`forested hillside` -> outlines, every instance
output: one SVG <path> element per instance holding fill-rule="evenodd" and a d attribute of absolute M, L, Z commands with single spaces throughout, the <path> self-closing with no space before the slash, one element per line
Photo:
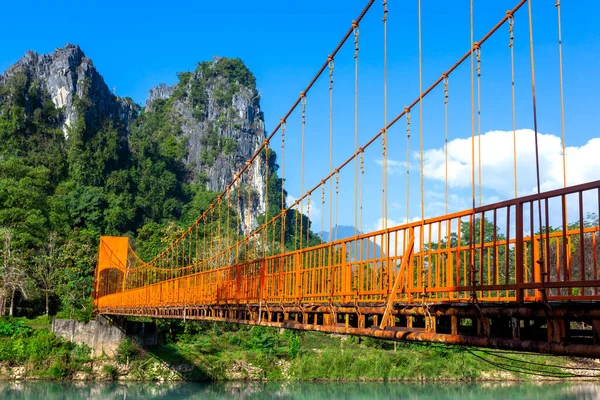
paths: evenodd
<path fill-rule="evenodd" d="M 264 123 L 254 76 L 240 59 L 217 58 L 212 61 L 199 63 L 195 70 L 178 74 L 179 82 L 171 87 L 162 86 L 152 89 L 144 109 L 128 98 L 120 98 L 111 93 L 91 62 L 77 46 L 68 45 L 49 55 L 40 56 L 31 52 L 0 76 L 0 236 L 2 240 L 0 274 L 0 315 L 31 315 L 61 313 L 64 317 L 90 318 L 92 310 L 90 296 L 100 235 L 128 235 L 139 254 L 145 258 L 153 257 L 202 213 L 264 139 Z M 254 228 L 266 217 L 280 212 L 281 181 L 277 175 L 276 155 L 271 151 L 269 158 L 269 181 L 264 179 L 267 166 L 263 165 L 257 178 L 244 182 L 254 193 L 252 204 L 237 206 L 235 213 L 251 213 L 251 226 L 241 225 L 239 235 Z M 285 240 L 291 247 L 294 242 L 293 229 L 288 229 Z M 265 210 L 265 189 L 268 185 L 269 209 Z M 311 233 L 311 239 L 315 244 L 319 239 Z M 291 211 L 288 221 L 297 217 Z"/>

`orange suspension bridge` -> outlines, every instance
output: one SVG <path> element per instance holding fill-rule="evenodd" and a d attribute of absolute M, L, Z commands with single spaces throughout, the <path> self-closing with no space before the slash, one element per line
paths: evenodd
<path fill-rule="evenodd" d="M 600 227 L 586 216 L 591 211 L 600 215 L 600 180 L 567 187 L 563 87 L 563 63 L 560 0 L 556 1 L 553 21 L 558 33 L 556 62 L 559 69 L 557 97 L 561 112 L 563 188 L 542 192 L 540 181 L 532 1 L 521 0 L 510 10 L 498 16 L 497 23 L 477 41 L 474 35 L 473 0 L 470 0 L 470 48 L 428 87 L 423 87 L 421 0 L 416 0 L 418 21 L 419 93 L 394 117 L 388 121 L 387 58 L 388 1 L 384 0 L 378 15 L 372 0 L 366 5 L 312 79 L 264 142 L 200 218 L 154 259 L 142 262 L 123 237 L 101 237 L 94 294 L 97 313 L 105 315 L 209 320 L 379 337 L 396 340 L 425 341 L 552 353 L 600 357 L 599 253 Z M 512 109 L 514 175 L 505 178 L 514 182 L 514 199 L 484 205 L 482 191 L 481 106 L 482 55 L 490 38 L 505 35 Z M 450 81 L 463 64 L 470 69 L 471 162 L 470 171 L 472 208 L 448 214 L 449 193 L 448 128 Z M 359 144 L 359 45 L 361 21 L 373 14 L 383 18 L 383 127 L 365 143 Z M 517 139 L 515 93 L 515 24 L 527 26 L 528 35 L 521 42 L 528 50 L 531 79 L 528 113 L 532 111 L 535 146 L 535 168 L 536 188 L 533 194 L 519 197 L 517 177 Z M 426 219 L 425 210 L 423 131 L 424 99 L 436 96 L 444 110 L 446 203 L 446 215 Z M 304 190 L 306 102 L 321 78 L 329 85 L 329 169 L 311 189 Z M 341 63 L 341 49 L 354 45 L 350 62 L 354 69 L 354 151 L 341 165 L 333 165 L 333 130 L 334 62 Z M 281 145 L 281 210 L 264 218 L 254 227 L 232 211 L 253 196 L 248 182 L 256 169 L 269 176 L 269 154 L 279 138 Z M 406 224 L 388 226 L 389 130 L 402 120 L 406 127 Z M 285 205 L 285 131 L 292 114 L 300 113 L 301 196 L 290 205 Z M 334 235 L 339 219 L 340 176 L 353 176 L 355 236 L 339 239 Z M 411 137 L 413 126 L 418 124 L 421 218 L 409 222 Z M 381 151 L 381 194 L 365 193 L 365 151 Z M 321 209 L 321 229 L 325 210 L 329 208 L 329 237 L 315 245 L 303 214 L 310 215 L 311 203 Z M 377 231 L 363 233 L 363 210 L 381 195 L 382 227 Z M 284 243 L 288 231 L 294 232 L 294 244 Z M 418 113 L 418 121 L 410 121 L 412 112 Z M 268 184 L 264 198 L 269 209 Z M 551 229 L 550 219 L 561 221 Z"/>

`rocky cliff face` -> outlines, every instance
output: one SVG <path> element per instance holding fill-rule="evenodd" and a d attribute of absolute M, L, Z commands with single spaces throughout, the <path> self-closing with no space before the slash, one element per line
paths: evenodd
<path fill-rule="evenodd" d="M 264 141 L 265 135 L 263 114 L 261 110 L 253 76 L 240 60 L 234 59 L 216 58 L 211 62 L 200 63 L 196 71 L 179 74 L 180 82 L 173 86 L 160 85 L 150 90 L 145 112 L 153 112 L 157 99 L 163 99 L 180 125 L 183 134 L 187 140 L 188 150 L 186 161 L 188 168 L 194 172 L 192 180 L 205 182 L 208 190 L 220 192 L 234 179 L 234 173 L 241 169 Z M 265 212 L 265 191 L 266 187 L 264 158 L 253 163 L 252 168 L 241 178 L 241 184 L 236 185 L 236 190 L 243 190 L 239 205 L 232 196 L 232 202 L 237 204 L 238 211 L 242 217 L 242 230 L 245 234 L 257 226 L 256 216 Z"/>
<path fill-rule="evenodd" d="M 69 44 L 55 50 L 52 54 L 41 55 L 29 50 L 18 62 L 13 65 L 0 76 L 0 84 L 4 84 L 9 77 L 18 73 L 25 73 L 29 79 L 38 81 L 43 89 L 49 93 L 55 106 L 62 110 L 62 128 L 67 136 L 69 127 L 73 126 L 78 117 L 74 104 L 75 96 L 83 97 L 83 92 L 87 85 L 87 94 L 90 101 L 97 106 L 98 113 L 115 121 L 123 122 L 126 127 L 135 119 L 139 111 L 139 107 L 129 98 L 121 98 L 112 94 L 90 59 L 83 52 L 78 46 Z"/>

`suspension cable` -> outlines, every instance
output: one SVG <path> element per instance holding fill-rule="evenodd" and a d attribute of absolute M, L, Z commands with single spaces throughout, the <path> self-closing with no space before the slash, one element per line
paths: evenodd
<path fill-rule="evenodd" d="M 338 228 L 339 206 L 339 172 L 336 172 L 335 189 L 335 233 L 334 240 L 337 241 L 338 239 Z"/>
<path fill-rule="evenodd" d="M 219 199 L 218 206 L 218 217 L 217 226 L 218 224 L 217 233 L 217 252 L 220 252 L 221 248 L 221 235 L 222 237 L 221 228 L 221 209 L 222 203 Z"/>
<path fill-rule="evenodd" d="M 298 232 L 299 225 L 298 221 L 299 213 L 299 206 L 297 206 L 293 209 L 294 213 L 294 241 L 293 239 L 294 246 L 294 250 L 298 250 L 299 240 L 298 236 L 299 234 L 299 230 Z"/>
<path fill-rule="evenodd" d="M 239 221 L 239 225 L 238 232 L 243 232 L 242 225 L 243 219 L 243 215 L 241 214 L 242 206 L 241 197 L 242 185 L 241 187 L 242 182 L 240 178 L 237 188 L 238 206 L 240 210 L 240 214 L 238 219 Z M 239 247 L 240 243 L 238 240 L 236 243 L 236 263 L 240 262 L 239 261 Z"/>
<path fill-rule="evenodd" d="M 230 244 L 230 236 L 229 238 L 230 232 L 230 194 L 228 191 L 227 196 L 227 208 L 226 210 L 227 214 L 227 218 L 226 237 L 226 248 L 229 248 Z"/>
<path fill-rule="evenodd" d="M 471 94 L 471 169 L 472 205 L 473 211 L 475 208 L 475 127 L 475 106 L 474 57 L 475 44 L 474 39 L 474 25 L 473 0 L 470 0 L 470 41 L 471 45 L 470 50 L 470 64 Z M 475 265 L 474 242 L 474 229 L 475 217 L 473 213 L 470 219 L 469 230 L 469 247 L 470 269 L 470 279 L 472 286 L 472 297 L 474 300 L 476 295 L 474 282 L 475 278 L 474 263 Z"/>
<path fill-rule="evenodd" d="M 307 248 L 309 245 L 309 241 L 310 235 L 309 237 L 310 231 L 310 215 L 311 199 L 310 194 L 307 198 L 307 216 L 306 237 L 306 244 Z"/>
<path fill-rule="evenodd" d="M 471 169 L 472 203 L 472 208 L 475 209 L 475 157 L 474 153 L 475 143 L 475 103 L 474 62 L 474 25 L 473 4 L 473 0 L 470 0 L 470 44 L 471 42 L 470 51 L 470 65 L 471 71 L 470 75 L 471 83 Z"/>
<path fill-rule="evenodd" d="M 269 220 L 269 144 L 265 139 L 265 146 L 264 150 L 265 154 L 265 219 L 264 223 Z M 268 239 L 268 229 L 264 229 L 264 237 L 263 241 L 265 246 L 263 251 L 266 257 L 266 255 L 268 249 L 267 245 Z"/>
<path fill-rule="evenodd" d="M 422 49 L 422 37 L 421 14 L 421 0 L 418 0 L 418 32 L 419 54 L 419 123 L 420 145 L 420 161 L 421 195 L 421 220 L 424 224 L 425 216 L 425 208 L 424 185 L 424 165 L 423 142 L 423 86 Z M 422 241 L 420 245 L 423 245 Z"/>
<path fill-rule="evenodd" d="M 304 194 L 305 165 L 305 135 L 306 113 L 306 96 L 301 92 L 302 101 L 301 116 L 301 189 L 300 194 Z M 303 201 L 300 202 L 300 249 L 304 248 L 303 247 Z"/>
<path fill-rule="evenodd" d="M 333 81 L 334 60 L 330 55 L 329 60 L 329 147 L 330 175 L 334 174 L 333 173 Z M 333 218 L 332 213 L 333 215 L 333 181 L 330 177 L 329 182 L 329 234 L 328 241 L 331 241 L 333 234 L 332 224 Z"/>
<path fill-rule="evenodd" d="M 387 0 L 383 0 L 383 68 L 383 121 L 382 150 L 383 161 L 382 162 L 382 229 L 387 229 L 387 200 L 388 194 L 387 183 L 388 175 L 387 128 L 386 129 L 387 123 L 387 16 L 388 12 L 387 5 Z M 383 248 L 385 248 L 385 243 L 382 243 Z"/>
<path fill-rule="evenodd" d="M 251 202 L 252 204 L 251 197 L 251 192 L 252 170 L 253 166 L 251 161 L 249 159 L 248 163 L 249 165 L 248 170 L 247 193 L 247 218 L 246 216 L 247 224 L 247 233 L 245 234 L 249 234 L 252 232 L 251 219 Z"/>
<path fill-rule="evenodd" d="M 364 151 L 360 151 L 360 168 L 361 172 L 360 177 L 360 231 L 362 234 L 363 230 L 363 185 L 365 168 L 364 167 Z"/>
<path fill-rule="evenodd" d="M 206 219 L 203 219 L 203 256 L 203 260 L 205 260 L 208 258 L 207 255 L 207 242 L 206 235 L 207 231 L 206 224 Z M 237 255 L 236 258 L 236 263 L 238 262 L 237 259 Z"/>
<path fill-rule="evenodd" d="M 281 120 L 281 138 L 282 160 L 282 164 L 281 187 L 281 210 L 285 210 L 285 191 L 284 189 L 285 183 L 285 138 L 286 120 Z M 282 214 L 281 229 L 281 248 L 280 252 L 281 254 L 285 252 L 285 236 L 286 214 L 284 213 Z"/>
<path fill-rule="evenodd" d="M 321 211 L 322 209 L 321 216 L 321 233 L 320 231 L 321 237 L 321 241 L 323 242 L 324 229 L 324 225 L 325 203 L 325 184 L 322 180 L 322 187 L 321 185 L 322 193 L 322 206 Z M 331 233 L 330 235 L 329 233 L 328 242 L 330 239 Z"/>
<path fill-rule="evenodd" d="M 476 59 L 477 65 L 476 69 L 477 77 L 477 124 L 478 146 L 478 173 L 479 195 L 479 206 L 482 206 L 482 168 L 481 161 L 482 163 L 481 152 L 481 48 L 477 42 L 476 45 Z"/>
<path fill-rule="evenodd" d="M 409 217 L 410 187 L 410 148 L 411 126 L 411 115 L 409 107 L 405 107 L 406 123 L 407 125 L 406 130 L 407 134 L 406 157 L 406 224 L 410 221 Z"/>
<path fill-rule="evenodd" d="M 355 50 L 354 54 L 355 66 L 355 101 L 354 120 L 355 152 L 358 151 L 359 143 L 359 128 L 358 123 L 359 113 L 359 32 L 359 27 L 355 20 L 353 21 L 354 34 L 355 38 L 354 40 Z M 357 236 L 358 222 L 358 167 L 359 163 L 358 158 L 354 158 L 354 163 L 354 235 Z"/>
<path fill-rule="evenodd" d="M 445 124 L 445 213 L 448 214 L 449 201 L 448 178 L 448 141 L 449 132 L 448 115 L 448 107 L 449 97 L 448 88 L 449 84 L 447 75 L 444 73 L 443 75 L 444 93 Z"/>
<path fill-rule="evenodd" d="M 509 31 L 509 44 L 511 59 L 511 93 L 512 115 L 513 137 L 513 164 L 514 186 L 514 195 L 516 199 L 518 196 L 517 165 L 517 157 L 516 118 L 515 93 L 515 68 L 514 45 L 514 17 L 511 11 L 507 11 Z"/>
<path fill-rule="evenodd" d="M 565 133 L 565 118 L 564 103 L 563 80 L 563 66 L 562 43 L 561 16 L 561 4 L 560 0 L 556 0 L 557 15 L 558 37 L 559 61 L 559 70 L 560 92 L 561 123 L 562 149 L 563 173 L 563 185 L 565 188 L 567 184 L 566 165 Z"/>

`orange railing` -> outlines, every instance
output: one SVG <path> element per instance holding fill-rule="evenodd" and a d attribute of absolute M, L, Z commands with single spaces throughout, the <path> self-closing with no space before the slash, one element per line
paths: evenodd
<path fill-rule="evenodd" d="M 96 303 L 101 313 L 104 308 L 130 308 L 167 306 L 228 304 L 304 304 L 385 303 L 389 300 L 399 303 L 430 302 L 465 302 L 475 297 L 481 302 L 494 302 L 556 300 L 599 300 L 598 254 L 600 230 L 596 216 L 584 219 L 584 201 L 597 209 L 600 197 L 600 181 L 520 198 L 435 218 L 419 221 L 291 252 L 215 267 L 216 260 L 228 260 L 223 254 L 165 273 L 166 269 L 145 265 L 145 279 L 135 279 L 135 287 L 114 293 L 98 296 Z M 559 220 L 559 230 L 544 225 L 541 230 L 536 218 L 540 204 L 546 221 Z M 405 253 L 409 257 L 403 272 L 403 287 L 393 290 Z M 575 211 L 578 218 L 576 224 L 567 224 L 567 214 Z M 415 251 L 406 253 L 405 248 L 413 238 Z"/>

